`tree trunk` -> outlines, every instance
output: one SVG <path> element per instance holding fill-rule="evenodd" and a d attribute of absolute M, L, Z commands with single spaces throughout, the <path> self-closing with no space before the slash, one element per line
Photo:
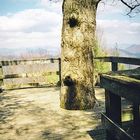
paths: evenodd
<path fill-rule="evenodd" d="M 92 51 L 95 43 L 95 39 L 96 17 L 96 12 L 97 4 L 96 0 L 64 0 L 63 5 L 63 18 L 62 39 L 62 50 L 61 57 L 62 77 L 60 101 L 60 105 L 62 108 L 69 109 L 81 109 L 79 110 L 86 109 L 90 109 L 94 107 L 95 99 L 95 95 L 93 83 L 93 69 L 94 71 L 93 62 L 93 55 Z"/>

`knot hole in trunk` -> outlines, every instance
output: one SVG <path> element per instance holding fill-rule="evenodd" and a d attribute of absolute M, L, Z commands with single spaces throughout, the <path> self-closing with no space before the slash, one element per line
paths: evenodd
<path fill-rule="evenodd" d="M 64 85 L 67 86 L 71 86 L 75 85 L 75 81 L 73 80 L 72 79 L 70 76 L 66 76 L 64 80 L 63 81 Z"/>
<path fill-rule="evenodd" d="M 71 28 L 73 28 L 77 26 L 78 26 L 78 20 L 72 17 L 72 18 L 69 19 L 68 23 Z"/>

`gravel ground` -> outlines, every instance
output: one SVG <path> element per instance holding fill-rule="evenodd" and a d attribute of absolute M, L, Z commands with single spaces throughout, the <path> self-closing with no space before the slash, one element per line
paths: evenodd
<path fill-rule="evenodd" d="M 0 140 L 92 140 L 88 132 L 92 130 L 100 129 L 101 127 L 100 116 L 100 112 L 104 110 L 104 90 L 96 87 L 96 95 L 98 102 L 93 110 L 81 111 L 72 111 L 61 109 L 59 106 L 59 92 L 60 92 L 59 88 L 33 88 L 31 89 L 25 89 L 6 91 L 0 94 Z"/>

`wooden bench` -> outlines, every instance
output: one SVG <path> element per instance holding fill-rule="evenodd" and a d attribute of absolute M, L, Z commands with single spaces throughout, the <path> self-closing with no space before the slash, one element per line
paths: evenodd
<path fill-rule="evenodd" d="M 128 58 L 120 57 L 122 58 L 116 57 L 106 57 L 102 58 L 97 58 L 99 59 L 106 62 L 111 62 L 112 64 L 112 71 L 114 72 L 110 72 L 105 74 L 101 74 L 100 79 L 101 87 L 105 88 L 105 104 L 106 112 L 101 115 L 102 123 L 106 130 L 106 139 L 109 140 L 139 140 L 140 138 L 140 112 L 139 108 L 140 102 L 140 68 L 135 69 L 131 70 L 118 71 L 118 63 L 132 64 L 136 65 L 140 65 L 140 59 L 132 58 Z M 123 127 L 123 123 L 121 117 L 122 116 L 121 99 L 122 97 L 132 102 L 133 116 L 133 123 L 129 123 L 133 126 L 131 126 L 133 133 L 129 134 Z"/>

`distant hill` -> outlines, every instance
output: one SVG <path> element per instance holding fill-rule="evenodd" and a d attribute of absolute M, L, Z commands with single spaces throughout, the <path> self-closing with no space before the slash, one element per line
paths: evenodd
<path fill-rule="evenodd" d="M 140 45 L 132 45 L 130 46 L 125 49 L 118 49 L 119 51 L 120 56 L 131 57 L 136 57 L 140 58 Z"/>
<path fill-rule="evenodd" d="M 31 47 L 25 48 L 1 48 L 0 46 L 0 60 L 7 59 L 22 59 L 35 58 L 39 58 L 46 57 L 44 58 L 60 57 L 60 52 L 59 52 L 60 50 L 50 48 L 50 49 L 46 47 L 46 48 L 39 47 L 37 48 L 29 48 Z M 119 56 L 130 57 L 135 57 L 140 58 L 140 44 L 136 44 L 132 45 L 128 47 L 125 46 L 119 47 L 117 51 L 119 52 Z M 108 51 L 107 49 L 108 54 L 113 55 L 113 52 L 115 52 L 116 48 L 108 48 Z"/>
<path fill-rule="evenodd" d="M 59 53 L 58 50 L 50 50 L 46 48 L 1 48 L 0 46 L 0 60 L 9 59 L 21 59 L 36 58 L 44 58 L 44 57 L 46 58 L 59 57 Z"/>
<path fill-rule="evenodd" d="M 140 44 L 138 45 L 134 44 L 136 45 L 132 45 L 126 49 L 128 50 L 135 53 L 138 52 L 136 53 L 140 53 Z"/>

